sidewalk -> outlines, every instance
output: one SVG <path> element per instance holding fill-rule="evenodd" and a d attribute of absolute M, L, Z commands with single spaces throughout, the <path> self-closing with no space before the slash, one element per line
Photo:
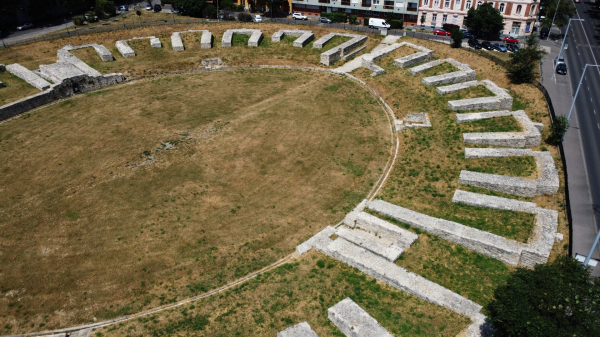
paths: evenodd
<path fill-rule="evenodd" d="M 586 256 L 594 241 L 596 234 L 588 176 L 586 170 L 585 159 L 583 156 L 582 141 L 577 113 L 573 113 L 570 122 L 570 126 L 563 143 L 567 165 L 570 202 L 572 217 L 572 232 L 571 245 L 573 257 L 577 253 Z M 556 115 L 567 115 L 573 100 L 573 92 L 569 77 L 562 75 L 558 75 L 551 79 L 553 71 L 553 61 L 558 55 L 560 45 L 552 41 L 540 41 L 540 47 L 550 47 L 550 51 L 542 61 L 542 82 L 551 97 Z M 593 276 L 600 276 L 600 265 L 595 268 L 591 266 Z M 592 258 L 596 259 L 600 258 L 598 250 L 593 253 Z"/>

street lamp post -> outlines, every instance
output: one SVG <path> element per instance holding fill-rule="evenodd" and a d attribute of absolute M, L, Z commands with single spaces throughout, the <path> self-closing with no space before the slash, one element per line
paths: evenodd
<path fill-rule="evenodd" d="M 547 37 L 547 41 L 548 41 L 551 31 L 556 15 L 558 11 L 558 8 L 560 4 L 560 0 L 558 0 L 557 7 L 556 5 L 555 11 L 551 25 L 549 29 L 548 35 Z M 565 35 L 566 37 L 566 34 Z"/>
<path fill-rule="evenodd" d="M 569 122 L 573 110 L 576 99 L 586 72 L 588 66 L 591 67 L 600 67 L 600 65 L 590 64 L 586 64 L 585 66 L 575 94 L 568 114 L 567 119 Z M 594 248 L 597 243 L 598 239 L 597 237 L 594 246 Z M 594 249 L 593 247 L 592 250 Z"/>
<path fill-rule="evenodd" d="M 551 79 L 554 79 L 555 74 L 558 63 L 558 58 L 560 58 L 568 33 L 569 28 L 572 20 L 579 21 L 585 21 L 582 19 L 569 19 L 569 21 L 561 46 L 558 56 L 553 69 L 553 73 L 551 77 Z"/>

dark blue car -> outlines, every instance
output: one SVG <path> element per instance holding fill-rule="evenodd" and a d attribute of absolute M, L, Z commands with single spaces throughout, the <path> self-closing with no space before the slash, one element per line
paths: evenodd
<path fill-rule="evenodd" d="M 500 43 L 494 43 L 493 45 L 494 49 L 500 52 L 507 52 L 507 49 L 505 45 Z"/>

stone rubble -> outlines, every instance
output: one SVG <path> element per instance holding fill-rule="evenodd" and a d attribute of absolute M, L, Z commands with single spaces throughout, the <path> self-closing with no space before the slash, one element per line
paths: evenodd
<path fill-rule="evenodd" d="M 463 139 L 464 143 L 487 145 L 514 147 L 532 147 L 540 145 L 542 138 L 540 131 L 544 128 L 542 123 L 533 123 L 524 110 L 513 111 L 505 110 L 499 111 L 492 111 L 476 113 L 458 113 L 455 117 L 457 123 L 463 123 L 503 116 L 513 116 L 519 124 L 522 130 L 521 132 L 497 132 L 475 133 L 463 133 Z"/>
<path fill-rule="evenodd" d="M 422 83 L 429 86 L 435 86 L 443 84 L 449 84 L 475 80 L 475 72 L 469 65 L 457 61 L 451 58 L 441 59 L 432 61 L 422 65 L 416 66 L 410 69 L 409 72 L 414 75 L 425 71 L 445 62 L 452 64 L 460 70 L 448 73 L 434 76 L 426 77 L 422 79 Z"/>
<path fill-rule="evenodd" d="M 34 72 L 24 67 L 17 63 L 6 65 L 6 70 L 12 74 L 22 79 L 31 85 L 42 91 L 49 89 L 52 83 L 50 83 L 34 73 Z"/>
<path fill-rule="evenodd" d="M 313 43 L 313 48 L 318 49 L 322 49 L 334 36 L 350 37 L 351 39 L 342 44 L 331 49 L 321 54 L 321 63 L 328 66 L 332 64 L 336 61 L 343 57 L 351 51 L 361 45 L 367 40 L 367 36 L 354 34 L 340 33 L 331 33 L 322 37 Z"/>
<path fill-rule="evenodd" d="M 202 32 L 201 41 L 201 49 L 210 49 L 212 46 L 212 33 L 207 30 L 187 30 L 189 31 L 173 32 L 171 36 L 171 40 L 173 51 L 183 51 L 184 49 L 183 40 L 182 42 L 181 34 L 189 33 Z"/>
<path fill-rule="evenodd" d="M 290 36 L 297 36 L 300 37 L 293 42 L 293 47 L 302 48 L 311 42 L 314 38 L 314 32 L 307 30 L 301 30 L 295 29 L 297 30 L 280 30 L 272 35 L 272 42 L 280 42 L 285 35 Z"/>
<path fill-rule="evenodd" d="M 263 38 L 263 34 L 261 30 L 257 29 L 229 29 L 223 34 L 222 43 L 222 47 L 232 47 L 232 42 L 233 34 L 241 34 L 250 36 L 248 43 L 248 47 L 258 47 Z"/>
<path fill-rule="evenodd" d="M 218 67 L 222 64 L 222 60 L 219 58 L 208 58 L 210 59 L 206 59 L 202 60 L 202 64 L 205 68 L 210 69 L 212 69 L 214 66 L 215 69 L 219 69 L 221 67 Z"/>
<path fill-rule="evenodd" d="M 415 113 L 409 114 L 402 120 L 395 120 L 395 126 L 397 131 L 400 131 L 404 129 L 411 128 L 416 128 L 431 127 L 431 123 L 426 113 L 420 112 L 422 113 Z"/>
<path fill-rule="evenodd" d="M 277 337 L 318 337 L 318 336 L 306 321 L 300 323 L 277 333 Z"/>
<path fill-rule="evenodd" d="M 128 42 L 133 40 L 144 39 L 150 39 L 151 47 L 154 48 L 161 48 L 161 43 L 159 39 L 153 36 L 148 36 L 150 37 L 137 37 L 130 39 L 124 40 L 120 40 L 116 42 L 116 46 L 118 50 L 124 58 L 134 57 L 136 55 L 133 49 L 129 46 Z"/>
<path fill-rule="evenodd" d="M 395 60 L 394 59 L 394 64 L 399 67 L 403 68 L 411 66 L 420 63 L 432 60 L 434 51 L 427 48 L 407 42 L 404 42 L 400 45 L 405 45 L 415 49 L 419 50 L 419 52 L 408 55 Z"/>
<path fill-rule="evenodd" d="M 480 81 L 474 80 L 470 81 L 436 88 L 437 93 L 441 95 L 445 95 L 479 85 L 483 85 L 492 92 L 496 96 L 455 100 L 449 101 L 448 104 L 451 110 L 487 110 L 510 109 L 512 108 L 513 99 L 508 92 L 508 90 L 498 87 L 496 84 L 489 80 Z"/>
<path fill-rule="evenodd" d="M 357 304 L 349 298 L 347 298 L 328 309 L 328 318 L 338 329 L 348 337 L 394 337 L 363 309 Z"/>

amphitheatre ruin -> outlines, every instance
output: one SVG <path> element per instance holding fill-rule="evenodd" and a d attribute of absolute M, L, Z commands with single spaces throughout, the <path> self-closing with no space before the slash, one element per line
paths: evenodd
<path fill-rule="evenodd" d="M 318 26 L 295 26 L 283 24 L 194 23 L 142 27 L 42 41 L 0 50 L 0 149 L 0 334 L 14 336 L 408 336 L 488 336 L 492 328 L 486 321 L 485 306 L 514 269 L 548 262 L 565 251 L 568 233 L 564 204 L 564 174 L 557 148 L 544 144 L 551 120 L 542 94 L 531 85 L 511 85 L 503 68 L 466 49 L 400 35 L 365 34 Z"/>

